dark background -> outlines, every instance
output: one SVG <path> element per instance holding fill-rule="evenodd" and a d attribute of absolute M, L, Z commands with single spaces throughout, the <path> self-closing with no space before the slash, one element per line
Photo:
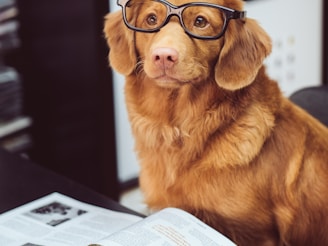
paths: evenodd
<path fill-rule="evenodd" d="M 323 41 L 323 82 L 324 84 L 328 84 L 328 4 L 326 0 L 323 0 Z"/>
<path fill-rule="evenodd" d="M 33 146 L 29 152 L 30 158 L 36 162 L 117 200 L 119 194 L 117 177 L 115 141 L 111 77 L 111 72 L 108 66 L 107 56 L 108 50 L 102 33 L 104 16 L 109 10 L 109 0 L 16 0 L 19 11 L 18 19 L 20 23 L 19 34 L 21 41 L 21 47 L 7 55 L 6 63 L 16 68 L 22 77 L 24 92 L 24 113 L 32 118 L 33 122 L 31 133 L 33 140 Z"/>

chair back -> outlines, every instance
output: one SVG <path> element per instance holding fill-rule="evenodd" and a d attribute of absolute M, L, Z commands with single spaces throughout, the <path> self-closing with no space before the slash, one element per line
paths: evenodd
<path fill-rule="evenodd" d="M 289 99 L 296 104 L 301 107 L 328 127 L 328 85 L 326 85 L 322 86 L 308 87 L 297 91 L 290 96 Z"/>

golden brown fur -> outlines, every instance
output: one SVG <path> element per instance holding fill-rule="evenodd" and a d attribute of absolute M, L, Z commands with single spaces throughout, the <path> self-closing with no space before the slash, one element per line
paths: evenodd
<path fill-rule="evenodd" d="M 224 36 L 217 40 L 201 40 L 189 38 L 174 17 L 160 32 L 150 34 L 130 31 L 123 23 L 121 11 L 107 15 L 104 30 L 110 49 L 110 60 L 111 66 L 126 77 L 125 93 L 129 117 L 136 142 L 136 150 L 141 164 L 140 185 L 150 208 L 159 209 L 169 206 L 184 208 L 241 245 L 328 245 L 328 129 L 301 109 L 282 96 L 277 84 L 268 77 L 262 64 L 263 60 L 271 51 L 271 40 L 254 20 L 231 20 Z M 166 47 L 178 51 L 178 61 L 165 72 L 170 76 L 162 79 L 155 79 L 163 72 L 152 59 L 152 52 L 158 47 Z M 239 10 L 243 9 L 241 0 L 212 0 L 211 2 Z M 173 4 L 179 5 L 188 1 L 172 0 Z"/>

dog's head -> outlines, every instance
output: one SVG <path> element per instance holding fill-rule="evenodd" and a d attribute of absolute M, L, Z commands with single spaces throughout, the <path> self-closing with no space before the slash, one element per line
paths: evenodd
<path fill-rule="evenodd" d="M 104 32 L 110 49 L 109 61 L 112 67 L 119 72 L 125 75 L 133 73 L 143 73 L 154 80 L 161 87 L 177 87 L 187 83 L 201 83 L 213 77 L 219 86 L 225 89 L 234 90 L 247 86 L 253 81 L 264 59 L 271 51 L 271 40 L 262 28 L 253 20 L 248 18 L 232 19 L 228 22 L 226 30 L 220 38 L 214 39 L 202 39 L 188 34 L 186 30 L 205 36 L 212 35 L 215 31 L 216 26 L 222 25 L 224 19 L 220 13 L 216 14 L 212 10 L 202 5 L 188 9 L 188 14 L 181 14 L 180 21 L 176 13 L 171 15 L 165 25 L 155 32 L 147 33 L 133 30 L 124 25 L 122 10 L 106 15 Z M 138 7 L 129 9 L 127 16 L 128 22 L 137 27 L 150 26 L 150 28 L 167 15 L 162 13 L 165 9 L 159 8 L 159 1 L 136 1 L 132 0 L 131 3 L 138 2 Z M 203 1 L 197 0 L 198 3 L 209 3 L 240 11 L 244 8 L 241 0 L 209 0 Z M 191 1 L 181 0 L 170 0 L 170 6 L 182 6 Z M 181 22 L 183 17 L 183 27 Z M 170 9 L 174 11 L 174 7 Z"/>

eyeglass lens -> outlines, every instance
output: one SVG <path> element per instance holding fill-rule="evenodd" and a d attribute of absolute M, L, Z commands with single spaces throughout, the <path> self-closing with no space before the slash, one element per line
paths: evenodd
<path fill-rule="evenodd" d="M 198 36 L 214 37 L 218 35 L 223 31 L 225 23 L 225 14 L 220 8 L 212 6 L 197 4 L 199 5 L 187 5 L 181 9 L 181 12 L 174 12 L 180 14 L 180 20 L 183 27 L 188 33 Z M 130 26 L 143 30 L 148 31 L 156 30 L 164 25 L 167 20 L 169 12 L 169 7 L 165 3 L 154 0 L 148 0 L 144 1 L 140 0 L 130 0 L 127 4 L 125 8 L 126 19 Z"/>

